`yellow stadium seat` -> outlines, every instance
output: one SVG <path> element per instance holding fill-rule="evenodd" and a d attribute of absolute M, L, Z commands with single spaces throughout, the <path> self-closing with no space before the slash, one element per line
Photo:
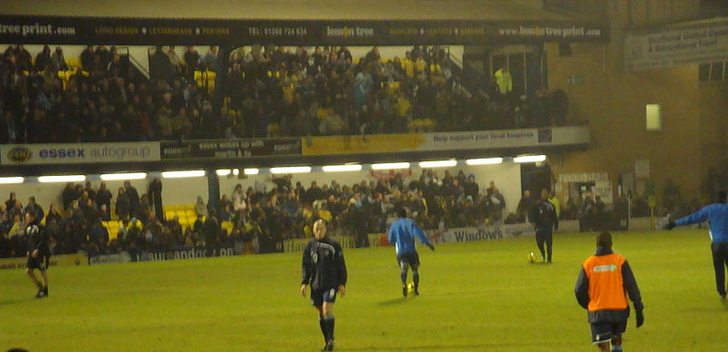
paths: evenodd
<path fill-rule="evenodd" d="M 232 222 L 226 221 L 221 223 L 221 227 L 226 230 L 228 235 L 229 235 L 232 233 L 233 229 L 234 226 Z"/>
<path fill-rule="evenodd" d="M 188 218 L 196 218 L 196 214 L 194 210 L 188 210 L 190 209 L 186 210 L 185 209 L 185 213 Z"/>
<path fill-rule="evenodd" d="M 66 60 L 67 66 L 68 64 L 69 69 L 74 70 L 79 67 L 80 67 L 80 59 L 78 58 L 70 58 Z"/>

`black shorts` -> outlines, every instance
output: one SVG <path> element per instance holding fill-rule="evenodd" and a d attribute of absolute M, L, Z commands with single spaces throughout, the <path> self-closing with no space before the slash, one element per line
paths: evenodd
<path fill-rule="evenodd" d="M 36 259 L 31 256 L 28 260 L 26 264 L 26 268 L 32 269 L 47 270 L 50 264 L 50 256 L 44 255 L 39 255 Z"/>
<path fill-rule="evenodd" d="M 596 345 L 602 343 L 611 341 L 612 338 L 619 336 L 625 332 L 627 324 L 627 320 L 619 322 L 612 322 L 608 321 L 591 323 L 592 343 Z"/>
<path fill-rule="evenodd" d="M 397 261 L 401 268 L 403 264 L 407 264 L 409 267 L 414 268 L 419 267 L 420 263 L 419 257 L 417 252 L 411 252 L 407 253 L 402 253 L 397 255 Z"/>
<path fill-rule="evenodd" d="M 313 306 L 318 307 L 323 305 L 323 302 L 335 303 L 337 292 L 338 292 L 336 288 L 331 288 L 329 289 L 312 289 L 310 298 Z"/>

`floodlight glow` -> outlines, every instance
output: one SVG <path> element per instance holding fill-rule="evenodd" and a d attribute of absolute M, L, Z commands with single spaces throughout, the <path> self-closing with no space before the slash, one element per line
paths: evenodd
<path fill-rule="evenodd" d="M 142 172 L 143 173 L 122 173 L 104 174 L 100 175 L 101 180 L 106 181 L 130 180 L 134 180 L 145 179 L 147 176 L 147 174 Z"/>
<path fill-rule="evenodd" d="M 203 170 L 189 170 L 187 171 L 166 171 L 161 173 L 163 178 L 167 179 L 176 178 L 186 178 L 201 177 L 205 176 L 205 171 Z"/>
<path fill-rule="evenodd" d="M 293 167 L 275 167 L 270 169 L 271 173 L 275 174 L 296 173 L 307 173 L 311 172 L 311 167 L 309 166 L 297 166 Z"/>
<path fill-rule="evenodd" d="M 359 171 L 362 169 L 362 165 L 358 164 L 347 164 L 343 165 L 327 165 L 322 167 L 323 172 L 340 172 L 355 171 Z"/>
<path fill-rule="evenodd" d="M 371 167 L 374 170 L 382 170 L 401 169 L 405 169 L 410 167 L 410 163 L 408 162 L 399 162 L 397 163 L 386 163 L 372 164 Z"/>
<path fill-rule="evenodd" d="M 431 168 L 448 167 L 452 167 L 457 165 L 457 160 L 451 159 L 453 160 L 428 161 L 424 161 L 418 163 L 421 168 Z"/>
<path fill-rule="evenodd" d="M 233 175 L 237 176 L 238 175 L 239 175 L 240 170 L 238 169 L 233 169 L 232 171 Z"/>
<path fill-rule="evenodd" d="M 65 175 L 63 176 L 39 176 L 38 181 L 42 183 L 68 182 L 81 182 L 86 180 L 86 175 Z"/>
<path fill-rule="evenodd" d="M 530 155 L 526 156 L 522 156 L 516 157 L 513 160 L 514 162 L 519 163 L 538 162 L 542 162 L 546 160 L 546 155 Z"/>
<path fill-rule="evenodd" d="M 492 158 L 484 158 L 472 159 L 468 159 L 465 161 L 467 165 L 484 165 L 499 164 L 503 162 L 503 158 L 501 157 L 494 157 Z"/>
<path fill-rule="evenodd" d="M 259 169 L 257 168 L 247 168 L 243 170 L 243 171 L 245 175 L 255 175 L 259 174 Z"/>
<path fill-rule="evenodd" d="M 23 183 L 24 181 L 24 177 L 0 177 L 0 184 L 16 184 Z"/>
<path fill-rule="evenodd" d="M 219 169 L 215 171 L 218 176 L 226 176 L 230 174 L 231 173 L 231 169 Z"/>

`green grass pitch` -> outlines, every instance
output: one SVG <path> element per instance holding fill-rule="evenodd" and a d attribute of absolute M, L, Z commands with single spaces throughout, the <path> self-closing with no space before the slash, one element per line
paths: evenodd
<path fill-rule="evenodd" d="M 35 289 L 21 270 L 0 271 L 0 352 L 12 347 L 23 347 L 33 352 L 100 351 L 318 351 L 323 344 L 315 310 L 299 295 L 300 253 L 162 262 L 51 268 L 50 299 L 32 300 Z M 350 249 L 345 252 L 350 277 L 346 296 L 338 299 L 335 307 L 337 351 L 593 351 L 585 312 L 575 301 L 573 289 L 581 261 L 594 252 L 594 234 L 559 234 L 555 236 L 554 264 L 548 265 L 527 264 L 527 253 L 537 251 L 533 237 L 439 245 L 434 253 L 421 246 L 421 297 L 402 298 L 393 248 Z M 721 302 L 715 290 L 707 230 L 618 233 L 614 234 L 615 251 L 627 257 L 635 273 L 645 302 L 645 325 L 637 330 L 631 317 L 625 338 L 624 351 L 725 351 L 728 346 L 724 328 L 728 315 L 728 306 Z"/>

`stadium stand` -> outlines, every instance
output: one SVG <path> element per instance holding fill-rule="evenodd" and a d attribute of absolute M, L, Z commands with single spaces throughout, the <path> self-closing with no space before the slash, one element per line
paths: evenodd
<path fill-rule="evenodd" d="M 140 74 L 114 46 L 90 46 L 77 58 L 64 58 L 62 53 L 47 60 L 33 57 L 21 44 L 5 49 L 0 63 L 0 102 L 4 123 L 0 125 L 0 143 L 30 143 L 127 141 L 324 135 L 395 133 L 494 129 L 544 126 L 562 122 L 561 116 L 569 100 L 562 91 L 539 92 L 532 98 L 515 93 L 501 94 L 493 84 L 486 83 L 476 91 L 465 89 L 454 80 L 446 50 L 440 47 L 414 47 L 399 57 L 381 58 L 375 46 L 363 58 L 352 58 L 348 48 L 316 47 L 311 54 L 306 48 L 269 47 L 247 51 L 241 48 L 231 53 L 224 92 L 216 88 L 218 73 L 202 65 L 174 64 L 160 46 L 149 58 L 151 80 Z M 212 100 L 215 93 L 224 95 L 221 117 L 217 118 L 213 111 Z"/>

